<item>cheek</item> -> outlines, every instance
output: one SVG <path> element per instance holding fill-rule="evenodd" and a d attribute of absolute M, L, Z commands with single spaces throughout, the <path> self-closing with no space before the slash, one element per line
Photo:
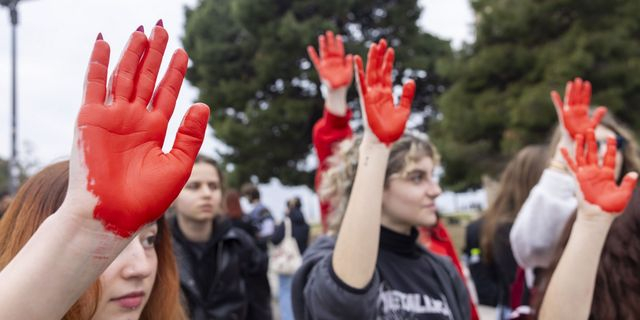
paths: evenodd
<path fill-rule="evenodd" d="M 212 198 L 213 204 L 215 208 L 221 209 L 222 207 L 222 192 L 221 190 L 217 190 L 217 191 L 213 193 Z"/>
<path fill-rule="evenodd" d="M 174 202 L 174 206 L 177 212 L 183 212 L 188 211 L 189 206 L 195 203 L 192 198 L 192 197 L 189 193 L 185 192 L 181 192 Z"/>

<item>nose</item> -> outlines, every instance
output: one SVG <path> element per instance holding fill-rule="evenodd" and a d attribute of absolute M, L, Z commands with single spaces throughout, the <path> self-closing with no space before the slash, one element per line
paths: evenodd
<path fill-rule="evenodd" d="M 428 185 L 426 189 L 427 195 L 432 198 L 435 198 L 439 196 L 442 192 L 442 190 L 439 184 L 440 183 L 434 182 L 436 181 L 431 181 Z"/>
<path fill-rule="evenodd" d="M 204 197 L 211 197 L 213 193 L 213 190 L 206 184 L 202 184 L 199 191 L 200 191 L 200 195 Z"/>
<path fill-rule="evenodd" d="M 149 277 L 153 272 L 155 259 L 148 254 L 140 241 L 139 237 L 136 237 L 120 254 L 116 259 L 120 262 L 122 267 L 121 272 L 123 278 L 128 279 L 143 279 Z"/>

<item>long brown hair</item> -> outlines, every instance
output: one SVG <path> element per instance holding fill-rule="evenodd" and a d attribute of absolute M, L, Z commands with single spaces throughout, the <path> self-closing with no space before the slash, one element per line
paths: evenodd
<path fill-rule="evenodd" d="M 63 161 L 48 166 L 25 182 L 19 190 L 0 223 L 0 270 L 4 268 L 33 235 L 42 222 L 59 208 L 66 196 L 69 173 L 69 161 Z M 153 288 L 148 301 L 143 310 L 140 319 L 187 319 L 179 300 L 180 290 L 176 263 L 171 244 L 171 237 L 165 219 L 161 217 L 158 221 L 158 238 L 155 244 L 155 248 L 158 259 L 158 269 Z M 91 318 L 96 310 L 100 294 L 100 284 L 98 279 L 70 309 L 63 319 L 68 320 L 84 319 Z"/>
<path fill-rule="evenodd" d="M 493 261 L 493 245 L 497 230 L 500 225 L 508 224 L 514 222 L 522 206 L 529 195 L 530 191 L 537 183 L 541 176 L 548 162 L 547 147 L 543 145 L 534 145 L 526 147 L 519 151 L 513 159 L 508 163 L 501 176 L 499 188 L 496 197 L 485 212 L 480 242 L 481 250 L 484 259 L 488 262 Z"/>

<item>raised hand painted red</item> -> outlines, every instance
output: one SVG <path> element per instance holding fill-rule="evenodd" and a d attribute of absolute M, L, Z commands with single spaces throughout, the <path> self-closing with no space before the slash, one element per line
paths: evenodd
<path fill-rule="evenodd" d="M 334 89 L 347 86 L 351 83 L 353 75 L 353 60 L 351 54 L 345 56 L 343 41 L 341 36 L 334 37 L 333 32 L 327 30 L 326 35 L 319 36 L 319 42 L 320 58 L 313 46 L 308 46 L 307 51 L 313 63 L 321 78 L 328 83 L 329 86 Z"/>
<path fill-rule="evenodd" d="M 574 78 L 576 80 L 567 82 L 565 92 L 564 102 L 559 93 L 555 90 L 551 92 L 551 97 L 559 117 L 564 127 L 574 140 L 577 134 L 585 135 L 588 129 L 595 129 L 607 111 L 606 107 L 599 107 L 595 110 L 591 119 L 589 117 L 589 108 L 591 97 L 591 85 L 589 81 L 584 81 L 580 78 Z"/>
<path fill-rule="evenodd" d="M 392 92 L 392 74 L 394 58 L 394 50 L 388 47 L 386 42 L 383 38 L 378 44 L 374 43 L 369 49 L 366 70 L 366 75 L 364 70 L 362 60 L 359 56 L 355 57 L 357 72 L 358 72 L 360 93 L 365 108 L 367 121 L 370 128 L 380 141 L 388 145 L 394 142 L 402 136 L 406 125 L 415 91 L 415 82 L 411 80 L 404 84 L 401 98 L 398 106 L 394 106 Z"/>
<path fill-rule="evenodd" d="M 100 220 L 107 229 L 122 237 L 129 237 L 142 226 L 159 218 L 177 196 L 188 179 L 196 156 L 202 143 L 209 115 L 209 108 L 203 104 L 196 104 L 190 108 L 178 131 L 173 150 L 166 154 L 161 151 L 169 119 L 172 115 L 180 87 L 186 71 L 188 59 L 187 55 L 181 48 L 175 52 L 165 75 L 154 94 L 155 83 L 168 38 L 166 30 L 159 25 L 153 29 L 149 40 L 140 30 L 133 33 L 113 74 L 111 89 L 107 97 L 106 81 L 109 59 L 109 44 L 100 39 L 95 42 L 88 70 L 83 103 L 77 119 L 78 136 L 77 141 L 81 162 L 87 169 L 86 187 L 98 200 L 93 213 L 94 218 Z"/>
<path fill-rule="evenodd" d="M 619 213 L 623 211 L 630 199 L 637 182 L 638 175 L 634 172 L 626 174 L 620 186 L 617 186 L 615 180 L 616 142 L 615 138 L 609 137 L 607 140 L 607 149 L 601 167 L 598 163 L 598 149 L 593 129 L 588 129 L 586 135 L 586 152 L 584 149 L 585 141 L 585 137 L 579 133 L 576 137 L 576 162 L 572 160 L 566 148 L 561 149 L 563 155 L 567 163 L 576 176 L 585 200 L 589 203 L 598 206 L 603 210 L 610 213 Z"/>

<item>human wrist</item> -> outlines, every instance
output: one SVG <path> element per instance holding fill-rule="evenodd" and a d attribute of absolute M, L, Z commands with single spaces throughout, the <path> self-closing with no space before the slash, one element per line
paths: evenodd
<path fill-rule="evenodd" d="M 366 128 L 364 133 L 362 141 L 360 145 L 360 153 L 369 153 L 384 154 L 384 153 L 388 154 L 390 150 L 390 145 L 388 146 L 380 141 L 375 135 L 374 133 L 367 129 Z"/>
<path fill-rule="evenodd" d="M 346 115 L 347 111 L 347 96 L 348 86 L 345 86 L 337 88 L 331 88 L 328 84 L 322 83 L 326 90 L 325 107 L 327 111 L 334 115 L 341 117 Z"/>

